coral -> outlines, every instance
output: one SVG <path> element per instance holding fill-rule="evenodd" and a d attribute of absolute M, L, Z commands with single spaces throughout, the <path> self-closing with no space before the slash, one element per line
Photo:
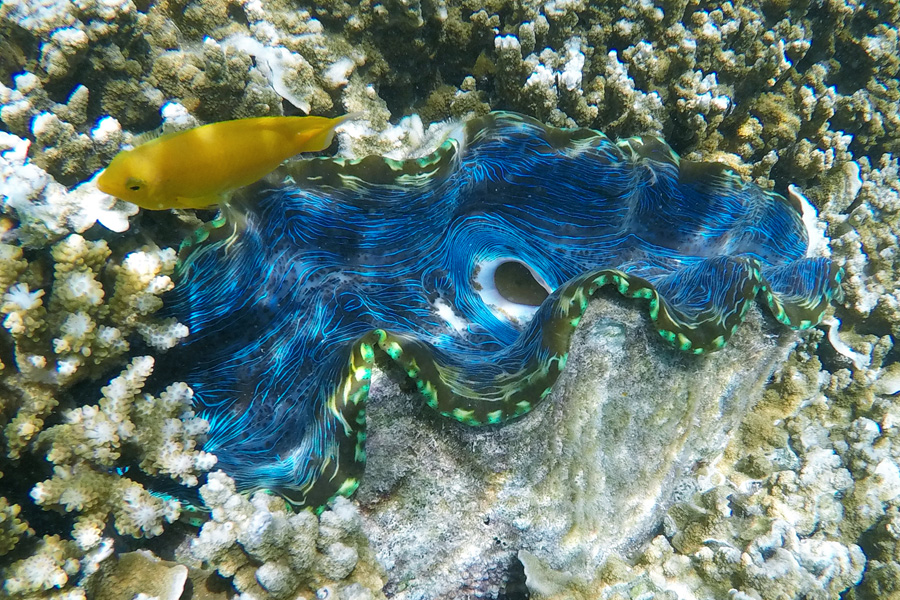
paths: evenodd
<path fill-rule="evenodd" d="M 123 535 L 151 536 L 161 534 L 163 521 L 171 522 L 178 517 L 180 508 L 177 502 L 156 497 L 129 479 L 110 472 L 125 451 L 149 475 L 166 475 L 188 486 L 197 486 L 197 473 L 208 470 L 215 464 L 215 457 L 195 449 L 196 439 L 207 431 L 209 425 L 191 411 L 191 390 L 183 383 L 172 384 L 157 398 L 142 393 L 144 382 L 152 371 L 154 361 L 150 356 L 134 358 L 129 367 L 102 389 L 103 396 L 98 405 L 86 405 L 64 413 L 65 423 L 45 429 L 37 438 L 37 448 L 46 451 L 46 459 L 54 465 L 54 477 L 36 485 L 31 494 L 37 504 L 45 507 L 60 506 L 67 512 L 79 512 L 73 537 L 87 550 L 101 540 L 102 527 L 108 514 L 113 514 L 116 529 Z"/>
<path fill-rule="evenodd" d="M 870 370 L 828 372 L 814 355 L 818 344 L 816 337 L 800 347 L 741 426 L 738 434 L 720 459 L 699 469 L 664 518 L 664 536 L 655 537 L 633 564 L 617 567 L 621 559 L 613 555 L 591 578 L 549 569 L 532 555 L 523 555 L 529 589 L 539 598 L 570 597 L 614 598 L 636 588 L 662 594 L 686 588 L 693 597 L 712 598 L 735 594 L 762 599 L 792 597 L 830 598 L 839 596 L 854 598 L 876 597 L 896 584 L 897 563 L 895 522 L 900 499 L 900 447 L 897 443 L 897 400 L 884 392 L 879 378 L 891 370 L 882 363 L 891 346 L 887 336 L 870 347 Z"/>
<path fill-rule="evenodd" d="M 30 145 L 21 140 L 15 143 L 15 136 L 30 138 L 31 153 L 27 163 L 34 165 L 30 179 L 37 181 L 41 173 L 50 172 L 55 179 L 69 185 L 85 179 L 105 165 L 118 150 L 123 137 L 118 121 L 110 117 L 94 126 L 87 114 L 90 91 L 83 85 L 75 86 L 65 103 L 54 103 L 44 91 L 39 80 L 34 74 L 25 72 L 14 76 L 12 89 L 0 83 L 0 118 L 12 134 L 4 144 L 8 148 L 25 143 L 24 149 L 17 150 L 6 160 L 23 161 Z M 44 193 L 64 194 L 57 187 Z M 30 193 L 37 194 L 40 188 Z"/>
<path fill-rule="evenodd" d="M 317 80 L 317 72 L 304 56 L 282 46 L 267 46 L 250 37 L 238 35 L 225 40 L 221 47 L 212 40 L 207 42 L 206 46 L 222 54 L 233 49 L 241 51 L 236 55 L 255 58 L 257 62 L 265 67 L 265 79 L 276 92 L 304 113 L 320 114 L 329 112 L 333 107 L 333 99 L 321 86 L 321 79 Z M 318 27 L 306 35 L 315 36 L 321 31 Z M 340 80 L 346 83 L 346 77 L 340 74 Z M 258 70 L 253 74 L 260 75 Z"/>
<path fill-rule="evenodd" d="M 72 234 L 51 247 L 48 255 L 29 262 L 20 246 L 0 245 L 1 264 L 0 273 L 0 311 L 14 363 L 5 366 L 1 380 L 4 414 L 10 416 L 4 430 L 8 458 L 17 460 L 42 429 L 45 420 L 57 406 L 59 391 L 77 381 L 100 374 L 121 360 L 130 347 L 129 339 L 135 332 L 143 335 L 148 343 L 159 348 L 170 347 L 187 334 L 186 328 L 170 320 L 155 319 L 152 314 L 161 307 L 159 295 L 171 288 L 170 274 L 174 268 L 175 254 L 170 250 L 147 249 L 129 253 L 119 266 L 109 262 L 110 250 L 105 241 L 90 242 L 78 234 Z"/>
<path fill-rule="evenodd" d="M 371 598 L 382 598 L 383 576 L 361 530 L 361 520 L 356 508 L 344 498 L 337 498 L 330 509 L 321 513 L 318 518 L 309 510 L 293 513 L 280 497 L 257 491 L 249 498 L 236 492 L 234 481 L 219 470 L 210 474 L 200 493 L 206 505 L 212 512 L 212 519 L 203 526 L 198 536 L 191 541 L 190 557 L 214 568 L 223 576 L 232 578 L 235 589 L 247 599 L 292 598 L 305 593 L 342 597 L 346 594 Z"/>
<path fill-rule="evenodd" d="M 29 528 L 28 524 L 19 518 L 19 514 L 21 510 L 20 506 L 16 504 L 10 504 L 6 498 L 0 496 L 0 556 L 8 554 L 16 545 L 24 534 L 34 534 Z"/>
<path fill-rule="evenodd" d="M 23 451 L 42 452 L 53 466 L 53 476 L 32 488 L 31 495 L 36 505 L 77 513 L 71 541 L 60 541 L 58 537 L 45 539 L 31 557 L 16 562 L 3 572 L 7 593 L 27 595 L 54 588 L 64 588 L 71 598 L 84 593 L 81 586 L 97 571 L 99 564 L 113 552 L 114 542 L 106 533 L 107 522 L 113 523 L 119 534 L 150 537 L 162 533 L 163 524 L 179 518 L 180 506 L 177 501 L 153 495 L 129 477 L 116 472 L 124 465 L 133 464 L 150 476 L 167 476 L 186 486 L 197 486 L 197 474 L 215 465 L 215 457 L 195 449 L 208 427 L 207 422 L 195 416 L 191 409 L 191 389 L 182 383 L 171 384 L 158 398 L 142 392 L 144 382 L 152 370 L 154 359 L 145 356 L 134 359 L 129 367 L 102 389 L 102 397 L 98 404 L 82 406 L 61 413 L 64 422 L 41 431 L 42 419 L 56 404 L 55 387 L 43 385 L 33 395 L 45 399 L 44 410 L 25 427 L 22 408 L 17 419 L 7 426 L 7 437 L 20 443 L 9 448 L 17 458 Z M 8 507 L 3 499 L 2 539 L 5 550 L 15 544 L 16 538 L 27 531 L 27 524 L 17 518 L 18 506 Z"/>
<path fill-rule="evenodd" d="M 58 274 L 68 288 L 80 283 L 78 299 L 56 290 L 54 261 L 47 249 L 79 232 L 90 249 L 105 237 L 111 263 L 134 251 L 133 239 L 109 235 L 126 230 L 136 209 L 98 193 L 89 180 L 137 132 L 167 125 L 296 111 L 363 112 L 366 119 L 347 124 L 340 140 L 344 157 L 383 153 L 398 159 L 425 155 L 443 141 L 449 128 L 431 121 L 515 108 L 557 125 L 590 125 L 614 137 L 660 132 L 686 158 L 722 161 L 742 176 L 782 191 L 799 183 L 829 224 L 834 261 L 845 268 L 847 302 L 829 323 L 834 348 L 803 349 L 808 365 L 791 365 L 742 428 L 739 442 L 714 465 L 699 468 L 700 492 L 672 509 L 666 530 L 633 566 L 611 555 L 597 577 L 610 597 L 666 588 L 661 597 L 686 589 L 728 594 L 720 584 L 734 576 L 734 590 L 771 585 L 758 572 L 728 563 L 729 552 L 698 543 L 706 533 L 748 553 L 747 565 L 761 566 L 769 555 L 786 569 L 781 591 L 817 593 L 808 575 L 821 578 L 821 594 L 851 584 L 859 567 L 858 545 L 869 559 L 863 581 L 843 594 L 846 599 L 884 597 L 898 589 L 895 410 L 900 374 L 889 344 L 898 336 L 897 185 L 900 11 L 895 2 L 824 2 L 815 6 L 784 1 L 692 4 L 680 1 L 601 3 L 573 0 L 521 3 L 506 1 L 369 2 L 272 0 L 141 2 L 126 0 L 4 0 L 0 5 L 0 237 L 0 305 L 5 305 L 0 399 L 9 457 L 30 453 L 46 422 L 73 408 L 67 390 L 121 361 L 132 333 L 165 347 L 186 333 L 181 326 L 138 312 L 158 306 L 156 292 L 120 300 L 115 311 L 128 325 L 111 321 L 116 276 L 113 267 L 75 266 Z M 5 573 L 17 593 L 78 596 L 81 588 L 71 588 L 84 552 L 74 543 L 45 537 L 35 555 Z M 19 537 L 29 507 L 18 497 L 22 512 L 16 517 L 11 499 L 0 513 L 0 547 Z M 394 471 L 385 467 L 370 485 L 390 489 L 391 475 L 405 468 L 402 447 L 424 435 L 422 423 L 410 423 L 411 441 L 393 448 Z M 590 583 L 584 568 L 554 580 L 562 591 Z M 476 436 L 438 456 L 446 463 L 489 439 Z M 442 540 L 418 545 L 406 537 L 409 553 L 440 554 Z M 485 578 L 485 594 L 505 575 L 473 569 L 469 579 Z M 547 574 L 562 566 L 534 547 L 533 553 Z M 381 555 L 395 558 L 401 545 L 384 535 Z M 89 540 L 101 525 L 84 521 L 74 533 Z M 477 514 L 462 537 L 491 528 Z M 497 534 L 501 546 L 517 536 L 517 522 Z M 128 281 L 153 281 L 166 271 L 150 269 Z M 572 467 L 572 480 L 604 474 Z M 460 511 L 459 486 L 443 501 Z M 835 558 L 830 572 L 811 552 Z M 274 583 L 279 571 L 275 565 L 261 575 Z M 401 559 L 391 564 L 392 574 L 405 569 Z M 366 594 L 346 585 L 343 595 Z M 417 498 L 432 510 L 432 495 Z M 77 299 L 83 309 L 62 309 Z M 30 551 L 22 541 L 12 553 Z M 89 304 L 103 290 L 101 305 Z"/>
<path fill-rule="evenodd" d="M 2 589 L 13 598 L 21 597 L 32 598 L 53 597 L 53 593 L 46 595 L 41 593 L 65 587 L 83 568 L 82 561 L 77 558 L 79 554 L 73 542 L 61 540 L 59 536 L 44 536 L 33 554 L 27 558 L 15 562 L 8 567 Z M 67 592 L 64 597 L 70 600 L 85 600 L 84 591 L 76 588 Z"/>
<path fill-rule="evenodd" d="M 891 506 L 878 520 L 870 531 L 870 542 L 866 548 L 868 560 L 863 581 L 857 589 L 856 594 L 847 596 L 852 600 L 868 598 L 875 598 L 888 597 L 897 590 L 897 583 L 900 579 L 900 564 L 898 560 L 900 556 L 900 535 L 898 519 L 900 515 L 896 506 Z"/>
<path fill-rule="evenodd" d="M 145 549 L 122 554 L 104 562 L 101 570 L 87 588 L 92 599 L 97 600 L 112 600 L 124 598 L 134 599 L 138 598 L 164 600 L 178 600 L 185 590 L 190 570 L 185 566 L 161 560 Z"/>
<path fill-rule="evenodd" d="M 135 332 L 141 334 L 147 343 L 158 349 L 170 348 L 187 334 L 187 329 L 171 320 L 154 319 L 152 315 L 163 305 L 159 296 L 173 287 L 169 275 L 174 271 L 176 256 L 174 251 L 149 248 L 129 253 L 119 264 L 109 263 L 110 249 L 104 240 L 92 242 L 77 234 L 71 234 L 51 248 L 52 279 L 44 284 L 38 264 L 25 262 L 20 246 L 4 245 L 1 250 L 7 259 L 0 311 L 5 317 L 2 325 L 10 333 L 20 379 L 63 387 L 87 375 L 99 373 L 129 350 L 129 337 Z"/>
<path fill-rule="evenodd" d="M 53 467 L 53 477 L 36 484 L 30 494 L 36 504 L 45 508 L 77 513 L 70 541 L 46 536 L 31 556 L 16 562 L 0 572 L 5 578 L 5 590 L 15 596 L 26 595 L 63 587 L 68 597 L 84 597 L 83 585 L 98 569 L 101 562 L 113 553 L 114 541 L 105 530 L 109 521 L 121 535 L 152 537 L 162 532 L 164 523 L 174 521 L 180 514 L 180 502 L 153 494 L 118 470 L 131 463 L 150 476 L 167 476 L 186 486 L 197 486 L 197 474 L 215 465 L 215 457 L 195 449 L 208 427 L 206 421 L 196 417 L 191 409 L 191 390 L 183 383 L 172 384 L 157 398 L 141 391 L 155 363 L 151 357 L 136 357 L 128 367 L 101 390 L 102 396 L 98 404 L 82 406 L 62 412 L 63 423 L 39 431 L 42 424 L 36 417 L 27 433 L 36 440 L 29 442 L 20 434 L 21 445 L 15 448 L 17 456 L 27 449 L 31 452 L 42 452 Z M 4 499 L 2 503 L 2 542 L 5 550 L 15 544 L 16 537 L 27 531 L 27 524 L 17 519 L 18 506 L 9 507 Z M 49 385 L 40 390 L 55 401 Z M 7 438 L 14 439 L 8 425 Z"/>
<path fill-rule="evenodd" d="M 159 498 L 116 470 L 131 464 L 152 476 L 170 477 L 184 485 L 197 485 L 197 474 L 213 466 L 215 458 L 194 448 L 208 426 L 191 412 L 191 390 L 183 384 L 173 384 L 157 398 L 141 392 L 142 383 L 153 368 L 152 357 L 136 358 L 125 372 L 105 386 L 99 404 L 83 406 L 68 393 L 75 383 L 103 375 L 111 366 L 120 365 L 137 335 L 151 348 L 166 349 L 188 334 L 186 328 L 173 320 L 153 316 L 163 304 L 159 297 L 173 286 L 169 276 L 175 268 L 175 252 L 154 247 L 133 250 L 114 261 L 109 243 L 71 233 L 46 249 L 40 244 L 27 245 L 22 223 L 18 245 L 0 243 L 0 310 L 3 326 L 4 364 L 0 373 L 0 412 L 3 416 L 5 457 L 2 461 L 7 472 L 38 455 L 47 457 L 54 470 L 31 490 L 35 504 L 78 514 L 69 542 L 45 537 L 31 557 L 19 560 L 3 572 L 8 593 L 30 597 L 53 590 L 72 598 L 84 593 L 79 586 L 115 548 L 105 529 L 109 520 L 122 535 L 156 535 L 162 531 L 162 523 L 178 517 L 179 503 Z M 23 495 L 16 506 L 3 497 L 0 513 L 0 545 L 6 553 L 29 528 L 23 515 L 36 509 Z M 40 216 L 40 205 L 25 203 L 20 214 Z M 57 223 L 60 232 L 71 231 L 72 221 Z"/>
<path fill-rule="evenodd" d="M 871 328 L 889 330 L 896 340 L 900 332 L 900 255 L 897 251 L 897 241 L 900 237 L 900 161 L 886 154 L 876 165 L 866 158 L 846 165 L 841 177 L 835 177 L 820 195 L 823 212 L 832 232 L 832 247 L 835 260 L 845 268 L 847 300 L 843 314 L 862 329 Z"/>
<path fill-rule="evenodd" d="M 663 132 L 678 150 L 718 156 L 758 179 L 776 175 L 802 181 L 815 180 L 866 148 L 884 149 L 896 125 L 896 65 L 889 50 L 896 44 L 896 11 L 880 7 L 867 17 L 859 7 L 844 9 L 832 4 L 818 14 L 791 7 L 779 20 L 768 20 L 764 7 L 723 2 L 695 10 L 682 3 L 655 4 L 632 0 L 614 8 L 582 2 L 556 2 L 539 5 L 498 2 L 476 7 L 454 2 L 428 8 L 418 4 L 353 6 L 342 3 L 315 3 L 298 16 L 291 15 L 284 2 L 244 3 L 252 35 L 265 45 L 313 29 L 320 48 L 292 47 L 312 67 L 309 77 L 322 78 L 341 56 L 350 56 L 372 87 L 372 100 L 402 114 L 419 103 L 426 120 L 463 114 L 451 99 L 478 91 L 479 99 L 466 110 L 478 110 L 478 103 L 528 112 L 555 125 L 590 124 L 614 136 Z M 837 47 L 858 57 L 866 69 L 855 73 L 830 60 Z M 857 24 L 868 19 L 881 23 L 870 37 L 855 35 Z M 363 56 L 344 51 L 343 40 L 352 40 Z M 345 107 L 352 96 L 353 74 L 342 98 Z M 406 41 L 401 50 L 394 41 L 399 27 Z M 322 52 L 334 51 L 333 58 L 321 61 Z"/>
<path fill-rule="evenodd" d="M 160 98 L 178 98 L 180 103 L 190 112 L 205 121 L 223 120 L 223 114 L 234 117 L 257 116 L 277 113 L 280 106 L 280 99 L 268 84 L 258 69 L 251 69 L 252 61 L 251 56 L 244 52 L 236 52 L 227 45 L 221 45 L 211 38 L 206 38 L 201 52 L 168 51 L 161 54 L 153 64 L 147 83 L 162 91 Z M 106 100 L 106 110 L 114 114 L 118 111 L 110 93 L 110 99 Z M 125 102 L 124 90 L 116 90 L 115 98 L 122 98 L 118 102 Z M 235 96 L 242 98 L 242 102 L 236 105 L 234 101 Z"/>
<path fill-rule="evenodd" d="M 70 231 L 82 233 L 98 222 L 111 231 L 124 232 L 129 228 L 128 217 L 137 213 L 137 208 L 100 192 L 92 180 L 83 183 L 70 190 L 55 181 L 28 157 L 30 141 L 0 131 L 0 198 L 3 213 L 15 219 L 16 227 L 10 232 L 10 224 L 5 225 L 5 238 L 13 237 L 22 245 L 28 247 L 42 247 L 59 239 Z M 96 127 L 92 135 L 106 142 L 122 133 L 116 122 L 107 120 Z M 112 146 L 118 150 L 118 141 Z"/>
<path fill-rule="evenodd" d="M 372 155 L 379 155 L 398 160 L 412 159 L 428 155 L 436 150 L 454 130 L 458 130 L 458 124 L 438 122 L 432 123 L 426 127 L 419 115 L 412 115 L 401 119 L 393 126 L 389 121 L 391 114 L 383 100 L 379 99 L 373 86 L 364 84 L 358 79 L 354 79 L 348 84 L 344 99 L 345 105 L 349 111 L 359 114 L 359 118 L 344 123 L 337 131 L 340 146 L 339 155 L 349 158 Z"/>
<path fill-rule="evenodd" d="M 462 3 L 301 3 L 301 8 L 281 0 L 177 3 L 83 2 L 79 11 L 61 2 L 37 8 L 19 0 L 5 3 L 0 13 L 0 31 L 9 32 L 13 47 L 39 46 L 40 54 L 0 94 L 1 116 L 13 134 L 35 137 L 35 161 L 67 184 L 97 168 L 110 155 L 89 134 L 90 125 L 106 112 L 129 128 L 149 129 L 159 122 L 158 111 L 166 101 L 177 101 L 203 121 L 281 113 L 281 97 L 303 112 L 334 114 L 361 101 L 369 113 L 381 106 L 397 116 L 419 109 L 426 121 L 486 112 L 490 107 L 521 110 L 555 125 L 592 125 L 615 137 L 662 132 L 677 150 L 693 158 L 715 156 L 765 183 L 777 177 L 812 182 L 871 150 L 877 157 L 896 148 L 899 67 L 891 50 L 898 42 L 896 10 L 880 6 L 867 13 L 861 7 L 830 4 L 815 12 L 788 6 L 770 21 L 764 5 L 720 2 L 696 10 L 681 2 L 656 4 L 633 0 L 609 7 L 584 2 L 514 3 L 504 0 L 477 7 Z M 47 92 L 69 85 L 67 101 L 54 101 Z M 832 59 L 838 50 L 854 58 L 855 69 Z"/>

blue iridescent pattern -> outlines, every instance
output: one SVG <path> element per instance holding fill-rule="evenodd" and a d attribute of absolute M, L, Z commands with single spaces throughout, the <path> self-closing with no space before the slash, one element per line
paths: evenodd
<path fill-rule="evenodd" d="M 219 465 L 246 489 L 273 488 L 298 505 L 320 505 L 334 494 L 354 491 L 365 461 L 365 404 L 374 360 L 379 352 L 394 360 L 420 389 L 427 403 L 444 415 L 472 425 L 498 424 L 526 413 L 548 394 L 566 361 L 570 338 L 593 293 L 607 285 L 646 306 L 654 328 L 675 348 L 698 354 L 723 347 L 757 296 L 782 323 L 801 329 L 814 325 L 839 289 L 840 271 L 824 258 L 806 258 L 809 241 L 797 206 L 791 200 L 743 183 L 721 165 L 681 161 L 660 139 L 636 138 L 614 142 L 594 130 L 556 130 L 521 116 L 498 112 L 472 122 L 434 154 L 416 161 L 315 159 L 290 165 L 292 184 L 263 192 L 185 256 L 177 287 L 173 313 L 192 330 L 184 361 L 197 403 L 212 427 L 205 449 L 219 456 Z M 504 305 L 499 264 L 521 264 L 540 307 Z"/>

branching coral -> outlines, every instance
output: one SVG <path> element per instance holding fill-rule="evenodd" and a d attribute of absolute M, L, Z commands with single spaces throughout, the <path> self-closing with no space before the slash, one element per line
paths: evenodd
<path fill-rule="evenodd" d="M 6 238 L 13 237 L 26 247 L 43 247 L 59 239 L 71 231 L 82 233 L 98 222 L 111 231 L 124 232 L 129 228 L 128 217 L 137 213 L 137 207 L 120 201 L 98 191 L 93 181 L 87 181 L 69 191 L 27 157 L 31 144 L 28 140 L 0 131 L 0 207 L 5 215 L 14 219 L 17 226 L 12 233 L 7 232 Z M 107 120 L 96 128 L 92 134 L 117 151 L 121 140 L 121 131 L 113 120 Z"/>
<path fill-rule="evenodd" d="M 688 158 L 716 159 L 765 185 L 816 184 L 806 191 L 829 223 L 834 260 L 846 268 L 847 305 L 839 311 L 850 346 L 871 361 L 870 369 L 842 370 L 848 364 L 838 355 L 811 379 L 830 382 L 802 408 L 838 425 L 825 437 L 815 419 L 796 415 L 780 430 L 755 417 L 752 424 L 783 443 L 754 454 L 740 466 L 766 485 L 752 498 L 803 536 L 812 513 L 830 537 L 817 547 L 845 559 L 832 580 L 844 586 L 857 570 L 852 545 L 863 528 L 871 539 L 869 566 L 858 597 L 884 595 L 899 581 L 894 455 L 895 417 L 888 395 L 900 390 L 900 370 L 889 362 L 887 333 L 898 334 L 897 165 L 900 95 L 900 14 L 896 2 L 826 2 L 813 11 L 801 3 L 713 2 L 699 6 L 679 0 L 625 0 L 615 5 L 577 0 L 516 3 L 509 0 L 357 3 L 272 0 L 148 2 L 82 0 L 78 2 L 7 0 L 0 5 L 0 236 L 12 245 L 0 245 L 0 318 L 4 324 L 0 400 L 8 459 L 16 461 L 36 448 L 38 438 L 60 453 L 59 478 L 92 472 L 87 460 L 41 433 L 71 383 L 102 374 L 124 358 L 135 335 L 159 349 L 187 334 L 179 324 L 154 318 L 173 258 L 170 252 L 130 247 L 96 241 L 94 222 L 121 233 L 136 210 L 97 192 L 87 179 L 131 139 L 127 130 L 152 130 L 159 122 L 160 108 L 173 100 L 204 121 L 291 111 L 283 96 L 302 109 L 323 112 L 362 111 L 370 122 L 349 123 L 341 144 L 349 154 L 388 153 L 397 158 L 416 155 L 410 148 L 441 138 L 443 128 L 428 129 L 428 122 L 496 109 L 519 109 L 558 125 L 590 125 L 615 137 L 658 132 Z M 728 553 L 715 553 L 711 567 L 704 547 L 686 559 L 687 540 L 707 522 L 721 524 L 719 493 L 706 496 L 647 551 L 647 577 L 690 580 L 701 571 L 753 581 L 758 573 L 716 566 Z M 73 543 L 45 537 L 35 556 L 9 570 L 7 593 L 39 593 L 61 581 L 73 582 L 83 553 L 102 526 L 100 518 L 79 520 Z M 741 534 L 764 537 L 750 557 L 788 553 L 804 564 L 789 527 Z M 77 450 L 106 465 L 137 441 L 137 432 L 114 443 L 81 438 Z M 111 424 L 107 396 L 94 407 L 78 407 L 78 420 L 57 425 L 59 432 Z M 0 509 L 0 549 L 28 533 L 24 519 L 9 500 Z M 165 463 L 150 450 L 143 467 L 185 481 L 187 443 L 180 464 Z M 122 508 L 145 501 L 141 491 L 121 492 Z M 277 565 L 262 570 L 258 581 L 276 581 Z M 834 523 L 840 504 L 848 517 L 839 532 Z M 789 372 L 783 381 L 810 380 L 810 373 Z M 410 112 L 414 114 L 391 129 L 388 121 Z M 802 523 L 785 518 L 803 511 Z"/>
<path fill-rule="evenodd" d="M 847 273 L 847 311 L 854 321 L 864 323 L 879 323 L 896 337 L 900 334 L 900 255 L 897 251 L 897 240 L 900 235 L 900 185 L 898 179 L 900 168 L 897 158 L 885 156 L 875 165 L 868 160 L 847 164 L 845 176 L 832 182 L 830 193 L 823 194 L 825 214 L 832 228 L 832 245 L 836 260 L 843 265 Z"/>
<path fill-rule="evenodd" d="M 15 504 L 10 505 L 6 498 L 0 496 L 0 556 L 4 555 L 14 548 L 23 534 L 30 533 L 28 524 L 19 518 L 21 509 L 19 505 Z"/>
<path fill-rule="evenodd" d="M 161 534 L 163 520 L 170 522 L 179 515 L 179 503 L 151 495 L 142 486 L 112 472 L 123 452 L 128 452 L 143 471 L 152 475 L 167 475 L 185 485 L 197 486 L 197 473 L 212 468 L 216 457 L 195 449 L 197 437 L 207 432 L 208 424 L 191 412 L 191 390 L 183 383 L 172 384 L 157 398 L 142 393 L 144 382 L 152 371 L 154 360 L 150 357 L 136 357 L 126 370 L 101 390 L 102 397 L 98 405 L 88 405 L 68 411 L 64 416 L 66 422 L 43 431 L 38 437 L 37 446 L 46 450 L 46 459 L 54 464 L 54 477 L 35 486 L 32 496 L 38 505 L 47 506 L 60 505 L 66 512 L 80 512 L 75 529 L 75 540 L 86 549 L 100 542 L 103 524 L 108 514 L 113 514 L 116 528 L 121 534 L 151 536 Z"/>
<path fill-rule="evenodd" d="M 151 494 L 141 485 L 116 471 L 126 458 L 149 475 L 170 477 L 185 485 L 197 486 L 197 474 L 215 465 L 215 456 L 196 450 L 197 439 L 207 431 L 208 424 L 191 411 L 191 390 L 183 383 L 171 384 L 158 398 L 142 392 L 144 382 L 152 371 L 154 361 L 150 356 L 136 357 L 122 373 L 101 390 L 102 396 L 98 404 L 78 407 L 63 413 L 64 422 L 41 431 L 31 448 L 42 452 L 54 466 L 53 476 L 33 487 L 30 495 L 39 506 L 77 513 L 71 541 L 45 536 L 32 556 L 16 562 L 0 573 L 6 577 L 4 590 L 11 595 L 30 597 L 49 590 L 64 588 L 68 598 L 84 597 L 83 587 L 72 588 L 69 584 L 82 582 L 97 571 L 99 563 L 113 552 L 114 541 L 103 534 L 110 516 L 118 533 L 138 537 L 151 537 L 162 533 L 164 523 L 174 521 L 180 514 L 180 502 Z M 18 506 L 8 507 L 5 500 L 0 499 L 0 549 L 8 549 L 28 527 L 17 518 Z"/>
<path fill-rule="evenodd" d="M 89 241 L 77 234 L 72 234 L 51 248 L 52 279 L 45 285 L 39 263 L 26 263 L 21 247 L 6 245 L 0 248 L 5 257 L 3 272 L 2 306 L 3 324 L 11 336 L 20 377 L 27 381 L 62 386 L 88 375 L 99 373 L 129 349 L 128 339 L 134 331 L 141 334 L 147 343 L 162 350 L 171 347 L 187 334 L 187 329 L 169 320 L 155 320 L 150 316 L 162 306 L 159 296 L 173 287 L 170 276 L 175 266 L 176 256 L 174 250 L 149 248 L 130 253 L 118 264 L 107 264 L 111 251 L 105 241 Z"/>
<path fill-rule="evenodd" d="M 44 536 L 34 553 L 29 557 L 15 562 L 8 568 L 2 590 L 12 597 L 39 598 L 46 597 L 43 593 L 55 591 L 66 586 L 70 579 L 76 576 L 82 568 L 82 564 L 78 557 L 76 545 L 72 542 L 63 540 L 58 536 Z M 59 598 L 65 597 L 69 600 L 82 600 L 86 597 L 82 589 L 74 589 Z"/>
<path fill-rule="evenodd" d="M 158 110 L 169 100 L 179 102 L 204 121 L 280 113 L 282 97 L 304 112 L 334 114 L 364 100 L 368 114 L 382 107 L 397 116 L 416 111 L 433 120 L 484 112 L 491 107 L 524 111 L 556 125 L 592 125 L 615 137 L 662 132 L 677 150 L 701 158 L 714 155 L 758 179 L 791 178 L 795 184 L 815 180 L 852 157 L 895 150 L 898 119 L 897 11 L 889 6 L 826 4 L 820 12 L 792 6 L 777 10 L 777 21 L 758 3 L 715 2 L 698 9 L 682 2 L 629 0 L 613 7 L 578 1 L 523 3 L 498 0 L 480 6 L 458 2 L 351 4 L 344 2 L 289 3 L 279 0 L 233 2 L 182 2 L 178 11 L 166 3 L 82 2 L 79 11 L 64 5 L 36 8 L 21 0 L 6 2 L 0 13 L 0 31 L 9 31 L 12 47 L 36 45 L 41 51 L 9 87 L 0 88 L 0 117 L 13 134 L 35 138 L 34 160 L 55 177 L 74 182 L 103 165 L 114 149 L 91 134 L 91 122 L 108 113 L 129 129 L 148 130 L 159 122 Z M 66 85 L 74 76 L 92 85 L 73 85 L 65 102 L 52 100 L 47 90 Z M 853 60 L 831 60 L 838 49 Z"/>
<path fill-rule="evenodd" d="M 197 485 L 197 474 L 213 466 L 215 458 L 196 449 L 197 438 L 205 433 L 207 425 L 191 413 L 191 390 L 184 384 L 172 384 L 157 399 L 140 391 L 154 364 L 151 357 L 137 357 L 123 373 L 104 387 L 98 405 L 78 406 L 54 416 L 65 390 L 78 381 L 98 376 L 123 360 L 133 336 L 140 335 L 151 348 L 166 349 L 188 334 L 184 325 L 153 317 L 162 304 L 159 296 L 171 288 L 176 257 L 174 251 L 148 247 L 128 253 L 119 263 L 111 260 L 112 251 L 105 240 L 91 241 L 72 233 L 47 250 L 34 250 L 8 244 L 0 245 L 0 311 L 3 317 L 3 343 L 13 362 L 3 365 L 0 381 L 0 407 L 4 416 L 5 453 L 8 460 L 19 461 L 27 454 L 43 454 L 54 466 L 54 476 L 33 488 L 32 496 L 37 504 L 80 513 L 72 533 L 75 543 L 63 542 L 68 556 L 84 556 L 112 543 L 102 537 L 110 513 L 120 534 L 154 536 L 162 531 L 162 523 L 178 517 L 178 503 L 153 496 L 139 484 L 115 473 L 125 456 L 147 474 L 170 477 L 186 485 Z M 3 499 L 2 546 L 9 549 L 28 528 L 17 516 L 20 508 Z M 27 575 L 18 576 L 13 568 L 8 576 L 24 581 L 20 590 L 35 591 Z M 21 563 L 22 573 L 34 573 L 31 563 Z M 65 421 L 44 430 L 48 418 Z"/>

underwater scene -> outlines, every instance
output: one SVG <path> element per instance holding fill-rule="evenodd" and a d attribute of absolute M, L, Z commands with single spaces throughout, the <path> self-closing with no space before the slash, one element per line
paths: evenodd
<path fill-rule="evenodd" d="M 900 5 L 896 0 L 621 0 L 324 0 L 1 0 L 0 25 L 0 598 L 62 600 L 792 600 L 900 599 L 900 299 Z"/>

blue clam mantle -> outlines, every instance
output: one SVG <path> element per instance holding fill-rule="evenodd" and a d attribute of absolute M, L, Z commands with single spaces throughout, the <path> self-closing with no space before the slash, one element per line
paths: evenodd
<path fill-rule="evenodd" d="M 824 258 L 806 258 L 808 241 L 798 206 L 781 196 L 744 184 L 721 165 L 681 161 L 660 139 L 636 138 L 614 142 L 594 130 L 556 130 L 519 115 L 496 113 L 467 124 L 464 144 L 449 139 L 434 155 L 415 161 L 316 159 L 294 163 L 289 169 L 296 184 L 266 192 L 239 215 L 233 236 L 225 226 L 214 230 L 185 257 L 172 310 L 193 332 L 186 349 L 187 379 L 212 430 L 205 449 L 218 454 L 220 466 L 246 488 L 273 488 L 298 505 L 320 505 L 335 493 L 350 494 L 356 487 L 365 462 L 365 408 L 372 368 L 379 351 L 397 363 L 414 382 L 428 404 L 442 414 L 470 425 L 498 424 L 527 413 L 548 394 L 566 362 L 569 341 L 592 295 L 605 286 L 643 304 L 660 336 L 678 349 L 698 354 L 723 347 L 757 297 L 781 322 L 798 329 L 815 325 L 840 288 L 840 271 Z"/>

